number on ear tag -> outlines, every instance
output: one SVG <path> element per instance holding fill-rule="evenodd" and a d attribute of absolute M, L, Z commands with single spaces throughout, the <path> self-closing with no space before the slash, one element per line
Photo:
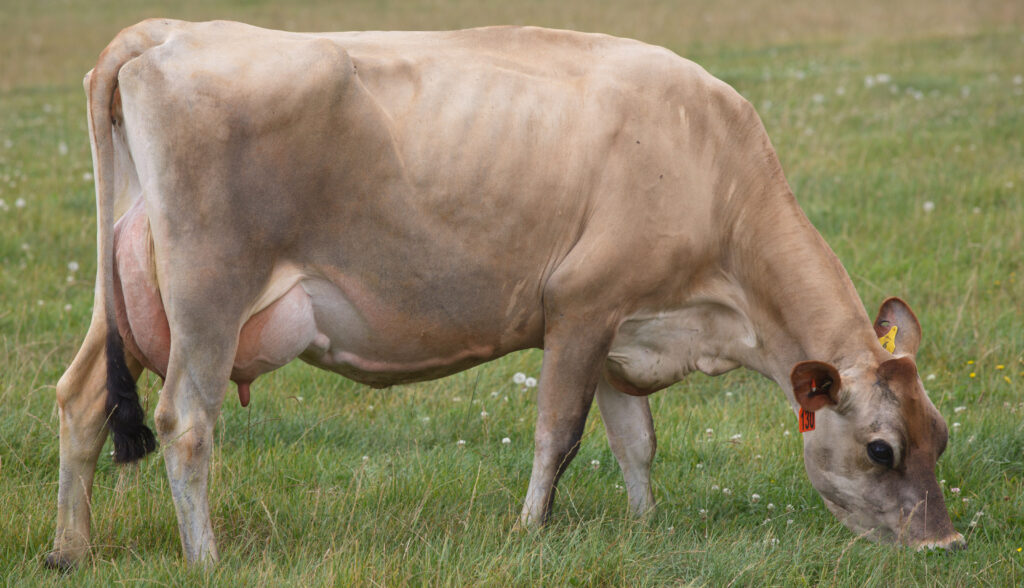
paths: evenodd
<path fill-rule="evenodd" d="M 815 429 L 815 413 L 810 411 L 805 411 L 802 407 L 799 412 L 799 417 L 798 421 L 799 425 L 799 432 L 804 433 Z"/>

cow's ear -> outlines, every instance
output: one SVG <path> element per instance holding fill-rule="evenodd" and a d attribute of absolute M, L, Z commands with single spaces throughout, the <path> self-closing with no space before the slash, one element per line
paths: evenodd
<path fill-rule="evenodd" d="M 841 384 L 840 377 L 836 369 L 828 363 L 817 361 L 806 361 L 796 364 L 791 373 L 791 380 L 795 398 L 799 404 L 805 411 L 814 412 L 823 408 L 837 405 Z"/>
<path fill-rule="evenodd" d="M 905 302 L 898 298 L 893 297 L 884 301 L 874 322 L 874 331 L 888 350 L 895 355 L 907 355 L 915 357 L 920 344 L 922 332 L 920 324 L 914 313 Z M 891 345 L 886 344 L 891 340 Z"/>

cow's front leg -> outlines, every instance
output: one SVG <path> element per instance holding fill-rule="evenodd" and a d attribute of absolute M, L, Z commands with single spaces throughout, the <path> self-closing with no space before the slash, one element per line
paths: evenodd
<path fill-rule="evenodd" d="M 558 339 L 546 344 L 537 397 L 538 413 L 535 434 L 535 450 L 532 473 L 519 523 L 523 527 L 535 527 L 543 524 L 550 512 L 558 480 L 578 451 L 587 417 L 593 398 L 602 359 L 607 350 L 601 342 L 596 345 L 584 335 L 579 339 L 565 339 L 570 342 L 565 345 L 557 344 Z"/>
<path fill-rule="evenodd" d="M 603 376 L 598 384 L 597 397 L 599 406 L 611 449 L 619 464 L 624 476 L 631 513 L 638 516 L 644 515 L 653 509 L 655 505 L 650 480 L 650 470 L 656 448 L 656 440 L 648 398 L 628 395 L 617 390 Z"/>
<path fill-rule="evenodd" d="M 53 551 L 46 556 L 47 566 L 65 569 L 73 566 L 87 554 L 90 542 L 91 496 L 94 475 L 98 457 L 107 436 L 106 419 L 106 365 L 105 342 L 107 330 L 103 316 L 98 313 L 94 317 L 84 341 L 74 360 L 57 384 L 60 432 L 60 456 L 57 524 Z M 126 356 L 126 362 L 133 378 L 137 378 L 142 368 L 131 356 Z"/>
<path fill-rule="evenodd" d="M 167 473 L 177 516 L 183 551 L 189 563 L 217 561 L 218 554 L 211 524 L 208 491 L 209 468 L 214 438 L 214 425 L 219 414 L 226 390 L 230 368 L 236 345 L 222 338 L 204 339 L 201 333 L 171 333 L 179 336 L 172 347 L 167 377 L 156 409 L 155 422 L 163 450 Z"/>

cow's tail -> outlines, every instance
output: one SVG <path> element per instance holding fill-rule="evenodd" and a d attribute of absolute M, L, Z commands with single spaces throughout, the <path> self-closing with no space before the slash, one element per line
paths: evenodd
<path fill-rule="evenodd" d="M 107 329 L 106 353 L 107 361 L 106 404 L 107 424 L 112 434 L 114 447 L 114 461 L 123 463 L 137 461 L 156 448 L 156 438 L 145 422 L 145 414 L 140 404 L 135 379 L 126 364 L 123 341 L 118 328 L 114 296 L 114 228 L 115 216 L 113 123 L 113 106 L 119 71 L 125 63 L 162 42 L 171 28 L 171 21 L 149 20 L 124 30 L 107 46 L 87 80 L 88 115 L 97 204 L 97 236 L 98 252 L 97 303 L 102 299 Z"/>

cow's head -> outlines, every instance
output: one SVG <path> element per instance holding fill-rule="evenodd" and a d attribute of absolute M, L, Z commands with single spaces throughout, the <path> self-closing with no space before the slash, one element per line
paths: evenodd
<path fill-rule="evenodd" d="M 815 361 L 802 362 L 793 368 L 791 379 L 796 399 L 804 412 L 813 412 L 814 429 L 804 433 L 805 466 L 813 486 L 819 491 L 829 509 L 854 532 L 875 540 L 894 541 L 917 547 L 963 548 L 965 541 L 952 525 L 935 472 L 936 461 L 946 447 L 949 429 L 927 395 L 917 372 L 914 358 L 920 342 L 921 328 L 911 309 L 901 300 L 893 298 L 884 302 L 875 323 L 875 331 L 892 354 L 839 373 L 831 364 Z"/>

